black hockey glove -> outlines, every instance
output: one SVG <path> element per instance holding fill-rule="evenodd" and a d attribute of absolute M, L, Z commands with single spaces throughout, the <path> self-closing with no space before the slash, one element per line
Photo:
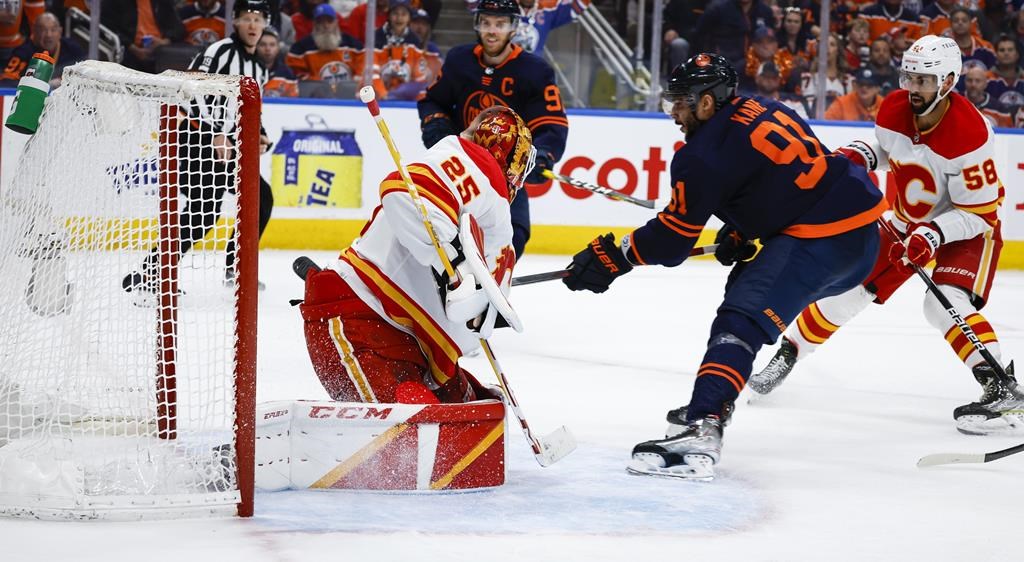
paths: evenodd
<path fill-rule="evenodd" d="M 458 134 L 451 120 L 446 117 L 435 116 L 434 118 L 426 120 L 421 128 L 423 144 L 426 148 L 430 148 L 438 142 L 448 136 Z"/>
<path fill-rule="evenodd" d="M 572 291 L 587 290 L 596 293 L 604 293 L 616 278 L 632 270 L 633 266 L 626 258 L 619 246 L 615 244 L 614 234 L 609 233 L 592 240 L 587 247 L 575 255 L 568 269 L 569 274 L 562 282 Z"/>
<path fill-rule="evenodd" d="M 542 174 L 543 170 L 551 170 L 554 164 L 553 159 L 550 153 L 538 151 L 535 160 L 535 165 L 533 169 L 526 179 L 525 183 L 536 184 L 542 183 L 548 180 Z"/>
<path fill-rule="evenodd" d="M 729 225 L 724 225 L 718 232 L 714 241 L 718 246 L 714 254 L 717 261 L 721 264 L 727 266 L 731 266 L 738 261 L 746 261 L 752 259 L 757 252 L 757 247 L 753 242 L 748 240 L 733 227 Z"/>

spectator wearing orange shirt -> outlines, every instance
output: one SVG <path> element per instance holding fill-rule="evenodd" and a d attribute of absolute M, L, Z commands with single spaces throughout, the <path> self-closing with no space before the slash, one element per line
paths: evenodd
<path fill-rule="evenodd" d="M 197 0 L 185 5 L 179 9 L 179 17 L 186 29 L 186 41 L 190 44 L 205 47 L 225 37 L 226 30 L 225 7 L 219 0 Z"/>
<path fill-rule="evenodd" d="M 861 10 L 860 16 L 869 22 L 871 41 L 889 32 L 895 27 L 906 27 L 909 39 L 915 39 L 921 35 L 922 29 L 919 13 L 904 6 L 901 0 L 881 0 Z"/>
<path fill-rule="evenodd" d="M 10 56 L 14 48 L 23 43 L 25 39 L 21 33 L 24 20 L 28 19 L 28 27 L 34 26 L 35 19 L 45 11 L 46 5 L 43 0 L 6 0 L 0 8 L 0 56 L 5 60 Z"/>
<path fill-rule="evenodd" d="M 779 50 L 789 61 L 791 67 L 801 72 L 809 66 L 810 62 L 809 50 L 810 30 L 810 24 L 805 21 L 803 11 L 798 7 L 788 7 L 783 10 L 783 20 L 777 35 L 779 46 Z"/>
<path fill-rule="evenodd" d="M 35 53 L 47 51 L 56 61 L 50 82 L 51 87 L 58 87 L 61 82 L 62 71 L 66 67 L 85 59 L 85 53 L 73 42 L 62 37 L 62 26 L 54 14 L 45 12 L 36 18 L 32 28 L 30 39 L 14 49 L 7 63 L 2 77 L 3 81 L 18 81 Z"/>
<path fill-rule="evenodd" d="M 366 34 L 367 1 L 354 8 L 346 19 L 342 30 L 358 40 L 362 43 L 367 43 Z M 374 0 L 375 4 L 376 12 L 374 24 L 374 29 L 379 29 L 387 20 L 388 0 Z"/>
<path fill-rule="evenodd" d="M 754 86 L 754 80 L 761 65 L 766 62 L 773 62 L 778 69 L 783 83 L 788 81 L 793 62 L 793 59 L 779 50 L 779 44 L 771 27 L 761 26 L 754 31 L 751 46 L 747 49 L 745 71 L 744 76 L 740 79 L 739 89 L 747 91 L 752 90 Z"/>
<path fill-rule="evenodd" d="M 871 69 L 863 68 L 853 72 L 853 91 L 837 98 L 828 108 L 825 113 L 825 119 L 829 120 L 850 121 L 874 121 L 883 98 L 880 94 L 881 86 Z"/>
<path fill-rule="evenodd" d="M 330 4 L 319 4 L 313 12 L 314 25 L 311 33 L 291 47 L 286 59 L 288 65 L 300 80 L 320 80 L 332 83 L 350 80 L 361 81 L 364 63 L 363 45 L 351 36 L 341 31 L 336 24 L 336 13 Z"/>

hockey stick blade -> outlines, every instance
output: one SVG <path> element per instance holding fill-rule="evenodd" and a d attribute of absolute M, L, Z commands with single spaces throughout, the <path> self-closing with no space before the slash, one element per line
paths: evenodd
<path fill-rule="evenodd" d="M 642 199 L 627 195 L 607 187 L 589 183 L 567 176 L 555 173 L 550 170 L 545 170 L 541 173 L 546 178 L 570 185 L 574 187 L 602 195 L 612 199 L 627 202 L 650 209 L 656 208 L 658 202 L 654 200 Z"/>
<path fill-rule="evenodd" d="M 920 468 L 950 464 L 967 464 L 988 463 L 1017 453 L 1024 452 L 1024 443 L 1002 450 L 984 454 L 971 454 L 943 453 L 928 455 L 921 458 L 916 465 Z"/>
<path fill-rule="evenodd" d="M 299 278 L 305 280 L 310 271 L 315 272 L 321 271 L 321 268 L 315 264 L 312 259 L 306 256 L 301 256 L 293 261 L 293 270 Z"/>
<path fill-rule="evenodd" d="M 541 448 L 541 452 L 534 452 L 538 462 L 542 467 L 547 467 L 557 462 L 571 453 L 576 449 L 577 445 L 575 438 L 565 425 L 538 440 Z"/>

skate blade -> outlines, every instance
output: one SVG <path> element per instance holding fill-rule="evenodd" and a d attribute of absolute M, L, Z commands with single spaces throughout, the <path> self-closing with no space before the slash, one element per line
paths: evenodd
<path fill-rule="evenodd" d="M 714 463 L 711 458 L 705 455 L 696 454 L 694 455 L 684 455 L 685 464 L 668 467 L 661 467 L 650 463 L 642 459 L 634 458 L 626 466 L 627 473 L 642 476 L 648 476 L 708 482 L 714 479 Z"/>
<path fill-rule="evenodd" d="M 1019 435 L 1024 434 L 1024 412 L 1019 413 L 1015 412 L 1004 414 L 999 417 L 990 419 L 980 415 L 962 416 L 955 420 L 956 428 L 962 434 L 978 436 L 993 435 Z"/>
<path fill-rule="evenodd" d="M 772 402 L 772 395 L 770 392 L 764 393 L 759 392 L 748 385 L 749 392 L 747 394 L 747 405 L 766 404 Z"/>

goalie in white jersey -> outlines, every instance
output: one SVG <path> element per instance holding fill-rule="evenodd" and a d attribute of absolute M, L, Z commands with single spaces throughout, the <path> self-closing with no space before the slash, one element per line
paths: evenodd
<path fill-rule="evenodd" d="M 449 136 L 437 143 L 407 170 L 428 213 L 434 232 L 464 281 L 453 290 L 420 213 L 399 173 L 394 171 L 380 183 L 381 202 L 355 242 L 329 268 L 306 276 L 306 299 L 301 308 L 309 353 L 317 374 L 332 400 L 370 402 L 453 403 L 495 397 L 458 365 L 459 357 L 477 348 L 501 317 L 515 328 L 519 324 L 506 299 L 514 265 L 510 203 L 532 167 L 535 154 L 530 131 L 513 109 L 495 106 L 482 112 L 462 134 Z"/>
<path fill-rule="evenodd" d="M 907 50 L 901 64 L 900 89 L 885 97 L 876 120 L 876 142 L 856 141 L 839 151 L 872 170 L 888 165 L 894 175 L 896 196 L 891 223 L 904 239 L 899 245 L 883 232 L 881 249 L 874 270 L 859 288 L 811 304 L 787 331 L 779 350 L 767 367 L 748 382 L 755 392 L 766 395 L 788 375 L 799 358 L 804 358 L 872 302 L 882 304 L 914 273 L 910 263 L 923 267 L 934 259 L 936 265 L 931 277 L 996 359 L 1000 360 L 999 344 L 993 328 L 978 311 L 985 305 L 993 282 L 1002 245 L 998 212 L 1005 194 L 994 161 L 994 136 L 991 126 L 967 99 L 953 91 L 962 67 L 960 50 L 954 40 L 931 35 L 920 38 Z M 1006 369 L 1008 380 L 1001 380 L 930 292 L 925 295 L 924 313 L 930 324 L 937 328 L 984 389 L 980 400 L 954 409 L 957 428 L 965 433 L 984 434 L 1024 428 L 1024 397 L 1014 381 L 1012 363 Z"/>

